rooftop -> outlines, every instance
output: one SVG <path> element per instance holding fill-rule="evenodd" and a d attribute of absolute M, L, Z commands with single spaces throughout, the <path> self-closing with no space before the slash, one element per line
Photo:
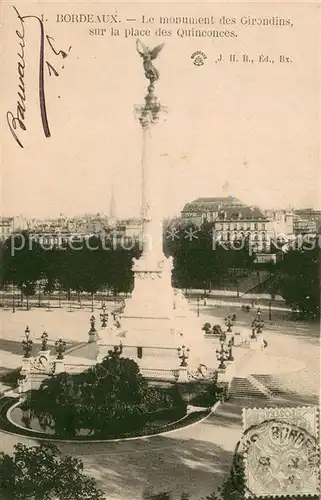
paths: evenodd
<path fill-rule="evenodd" d="M 200 214 L 206 212 L 216 212 L 218 219 L 224 218 L 225 219 L 261 219 L 266 220 L 267 218 L 263 211 L 257 207 L 245 205 L 241 200 L 231 196 L 226 197 L 199 198 L 185 205 L 182 211 L 183 216 L 188 213 L 193 213 Z"/>

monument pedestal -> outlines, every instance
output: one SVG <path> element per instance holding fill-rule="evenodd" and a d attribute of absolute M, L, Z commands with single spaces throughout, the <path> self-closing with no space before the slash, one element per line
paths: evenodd
<path fill-rule="evenodd" d="M 91 343 L 96 341 L 97 339 L 97 331 L 95 330 L 90 330 L 88 333 L 88 343 Z"/>
<path fill-rule="evenodd" d="M 29 373 L 30 371 L 32 358 L 30 357 L 24 357 L 22 360 L 21 372 L 25 373 Z"/>
<path fill-rule="evenodd" d="M 56 359 L 54 362 L 54 374 L 57 374 L 65 372 L 65 364 L 63 359 Z"/>
<path fill-rule="evenodd" d="M 188 376 L 188 371 L 187 367 L 181 367 L 180 365 L 179 370 L 179 376 L 177 381 L 180 382 L 187 382 L 189 381 Z"/>

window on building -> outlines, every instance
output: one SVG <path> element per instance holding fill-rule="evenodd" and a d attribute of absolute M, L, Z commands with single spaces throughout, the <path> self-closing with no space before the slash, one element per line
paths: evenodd
<path fill-rule="evenodd" d="M 258 223 L 254 223 L 254 229 L 257 230 L 258 228 Z"/>
<path fill-rule="evenodd" d="M 143 348 L 141 347 L 137 347 L 137 357 L 140 359 L 142 359 L 143 355 Z"/>

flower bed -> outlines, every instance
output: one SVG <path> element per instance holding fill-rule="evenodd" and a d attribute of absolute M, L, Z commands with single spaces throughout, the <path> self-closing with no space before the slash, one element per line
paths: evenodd
<path fill-rule="evenodd" d="M 46 434 L 45 432 L 22 426 L 23 422 L 19 419 L 19 422 L 12 417 L 17 408 L 17 406 L 11 413 L 10 410 L 16 401 L 12 398 L 2 398 L 3 403 L 0 406 L 0 429 L 17 434 L 41 439 L 45 439 L 64 441 L 64 440 L 73 441 L 106 441 L 116 439 L 121 439 L 150 436 L 180 429 L 197 422 L 212 413 L 210 409 L 200 411 L 196 411 L 186 414 L 182 407 L 169 410 L 155 412 L 149 415 L 148 421 L 144 427 L 130 432 L 122 432 L 107 436 L 90 436 L 86 435 L 70 436 L 64 436 L 52 434 Z M 165 419 L 169 420 L 169 418 L 175 418 L 175 420 L 166 422 Z M 6 417 L 8 411 L 10 420 Z M 163 419 L 160 421 L 160 416 Z"/>

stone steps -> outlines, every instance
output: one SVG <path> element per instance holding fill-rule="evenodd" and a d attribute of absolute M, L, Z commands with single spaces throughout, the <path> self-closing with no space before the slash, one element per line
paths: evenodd
<path fill-rule="evenodd" d="M 318 391 L 315 386 L 315 377 L 306 370 L 295 373 L 273 374 L 252 374 L 245 377 L 236 377 L 232 380 L 229 393 L 229 396 L 233 398 L 240 398 L 244 399 L 248 402 L 250 398 L 267 399 L 273 399 L 275 400 L 289 396 L 302 397 L 306 396 L 311 399 L 311 405 L 315 400 L 315 404 L 318 404 Z"/>
<path fill-rule="evenodd" d="M 266 375 L 252 375 L 256 379 L 275 395 L 292 394 L 304 394 L 315 395 L 319 392 L 318 387 L 318 383 L 319 376 L 311 374 L 306 370 L 295 373 L 290 373 Z"/>
<path fill-rule="evenodd" d="M 260 387 L 260 389 L 255 385 L 247 378 L 243 377 L 234 377 L 231 383 L 229 391 L 229 397 L 236 398 L 246 398 L 251 397 L 256 398 L 269 399 L 269 395 L 266 394 L 266 391 L 263 391 Z"/>

